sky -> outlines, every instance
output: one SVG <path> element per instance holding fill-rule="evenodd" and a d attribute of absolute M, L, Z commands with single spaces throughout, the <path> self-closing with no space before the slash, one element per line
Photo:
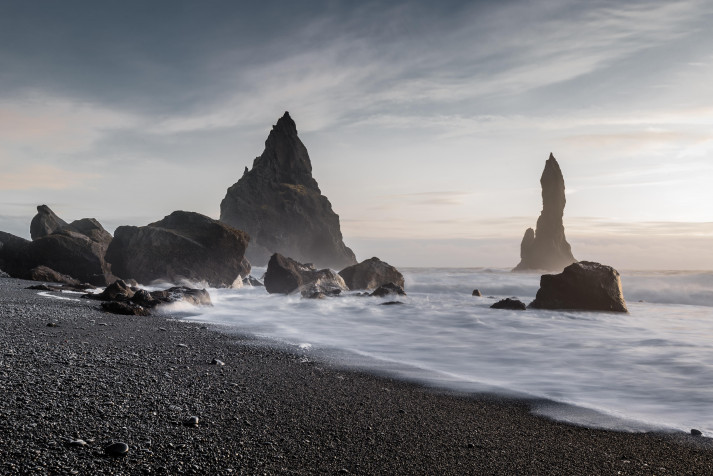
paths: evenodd
<path fill-rule="evenodd" d="M 360 260 L 375 256 L 398 266 L 512 267 L 519 261 L 519 246 L 526 227 L 534 227 L 541 208 L 539 177 L 551 151 L 560 163 L 568 192 L 564 226 L 575 257 L 605 263 L 620 269 L 713 269 L 713 87 L 713 3 L 706 0 L 657 1 L 406 1 L 402 2 L 298 1 L 19 1 L 0 0 L 0 229 L 29 238 L 29 224 L 38 204 L 46 204 L 67 221 L 93 216 L 110 231 L 121 225 L 145 225 L 181 208 L 217 218 L 224 193 L 262 151 L 267 134 L 284 111 L 289 111 L 309 152 L 316 180 L 340 217 L 344 239 Z"/>

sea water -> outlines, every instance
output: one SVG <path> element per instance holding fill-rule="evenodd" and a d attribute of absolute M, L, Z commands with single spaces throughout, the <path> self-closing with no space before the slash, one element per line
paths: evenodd
<path fill-rule="evenodd" d="M 263 287 L 210 290 L 215 305 L 188 319 L 223 325 L 226 329 L 257 336 L 266 341 L 294 347 L 308 359 L 331 359 L 339 364 L 390 375 L 449 390 L 472 392 L 491 392 L 534 399 L 536 413 L 582 425 L 632 431 L 699 428 L 708 436 L 713 436 L 713 272 L 622 272 L 622 282 L 629 313 L 614 313 L 536 310 L 518 311 L 490 309 L 491 304 L 504 297 L 516 297 L 529 304 L 539 287 L 539 275 L 514 273 L 500 269 L 403 269 L 408 296 L 398 296 L 403 305 L 382 305 L 397 298 L 372 298 L 349 293 L 341 297 L 316 300 L 304 299 L 297 295 L 269 295 Z M 483 293 L 483 298 L 470 295 L 475 287 Z"/>

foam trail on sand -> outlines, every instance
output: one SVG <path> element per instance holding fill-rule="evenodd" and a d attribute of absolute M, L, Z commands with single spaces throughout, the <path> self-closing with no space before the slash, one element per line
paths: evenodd
<path fill-rule="evenodd" d="M 699 429 L 713 437 L 713 388 L 709 384 L 713 379 L 713 302 L 705 300 L 713 290 L 713 273 L 623 273 L 624 291 L 630 314 L 538 310 L 514 311 L 490 309 L 490 305 L 500 298 L 513 296 L 530 303 L 538 289 L 540 276 L 492 269 L 403 269 L 408 296 L 398 298 L 404 306 L 381 306 L 387 299 L 357 297 L 353 293 L 336 299 L 310 300 L 298 296 L 268 295 L 263 288 L 210 290 L 216 307 L 200 309 L 193 319 L 227 325 L 237 330 L 299 347 L 306 357 L 334 358 L 341 364 L 390 374 L 427 384 L 460 391 L 495 391 L 560 402 L 566 406 L 541 406 L 538 411 L 553 417 L 592 426 L 615 427 L 623 430 L 656 428 Z M 668 303 L 640 302 L 658 296 Z M 480 289 L 485 297 L 471 297 L 473 288 Z"/>

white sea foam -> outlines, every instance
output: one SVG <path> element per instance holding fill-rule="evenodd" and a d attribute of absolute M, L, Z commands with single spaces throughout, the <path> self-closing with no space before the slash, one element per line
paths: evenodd
<path fill-rule="evenodd" d="M 406 295 L 403 306 L 382 306 L 384 299 L 349 296 L 319 300 L 302 299 L 298 296 L 268 295 L 263 288 L 210 290 L 215 306 L 190 319 L 223 324 L 238 330 L 292 345 L 307 357 L 334 358 L 340 363 L 383 372 L 437 386 L 464 391 L 493 391 L 538 397 L 568 405 L 541 404 L 536 411 L 553 417 L 582 424 L 629 430 L 652 428 L 700 429 L 713 436 L 713 298 L 713 273 L 623 273 L 624 292 L 631 312 L 627 314 L 532 310 L 522 311 L 493 310 L 488 307 L 498 298 L 515 296 L 527 303 L 534 298 L 539 284 L 539 275 L 484 269 L 406 269 Z M 471 297 L 472 289 L 478 288 L 485 297 Z"/>

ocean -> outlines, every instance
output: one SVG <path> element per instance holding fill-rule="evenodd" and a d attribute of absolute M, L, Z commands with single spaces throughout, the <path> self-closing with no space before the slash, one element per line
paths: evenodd
<path fill-rule="evenodd" d="M 412 268 L 401 270 L 405 277 L 407 296 L 397 297 L 404 305 L 381 305 L 395 298 L 360 297 L 351 292 L 341 297 L 318 300 L 303 299 L 298 295 L 269 295 L 264 288 L 246 286 L 239 289 L 209 289 L 215 306 L 186 314 L 186 319 L 220 325 L 225 331 L 253 335 L 270 345 L 287 346 L 302 354 L 305 360 L 329 361 L 340 366 L 384 374 L 438 388 L 462 392 L 484 392 L 533 399 L 535 412 L 559 420 L 594 427 L 628 431 L 700 429 L 706 436 L 713 436 L 713 272 L 622 272 L 622 283 L 629 314 L 613 313 L 535 310 L 519 311 L 489 309 L 491 304 L 504 297 L 516 297 L 529 304 L 539 288 L 539 275 L 514 273 L 501 269 L 462 269 Z M 253 269 L 253 274 L 260 277 L 264 269 Z M 484 297 L 471 296 L 476 287 Z"/>

